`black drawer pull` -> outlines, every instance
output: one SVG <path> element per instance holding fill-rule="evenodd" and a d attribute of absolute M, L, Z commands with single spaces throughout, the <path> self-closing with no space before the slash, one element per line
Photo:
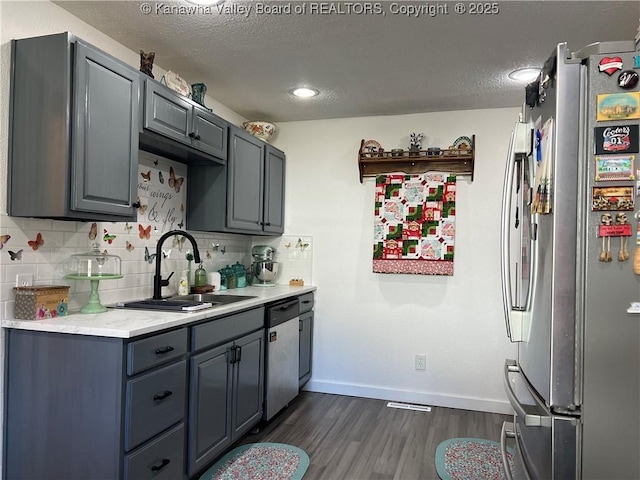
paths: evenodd
<path fill-rule="evenodd" d="M 242 347 L 240 346 L 236 346 L 237 357 L 236 358 L 236 362 L 240 362 L 241 361 L 242 353 Z"/>
<path fill-rule="evenodd" d="M 161 394 L 157 394 L 153 396 L 154 401 L 157 401 L 162 400 L 172 395 L 173 392 L 168 390 L 166 390 Z"/>
<path fill-rule="evenodd" d="M 302 303 L 304 304 L 308 304 L 312 302 L 309 300 L 303 300 Z"/>
<path fill-rule="evenodd" d="M 152 466 L 151 469 L 153 471 L 158 471 L 162 469 L 167 466 L 170 462 L 170 459 L 166 458 L 163 458 L 160 463 L 161 464 Z"/>
<path fill-rule="evenodd" d="M 164 346 L 166 347 L 161 347 L 156 349 L 155 353 L 157 354 L 155 355 L 165 354 L 170 352 L 174 350 L 174 347 L 170 346 Z"/>

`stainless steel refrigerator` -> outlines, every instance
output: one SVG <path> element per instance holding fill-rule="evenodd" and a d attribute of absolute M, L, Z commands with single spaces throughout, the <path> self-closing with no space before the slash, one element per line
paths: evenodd
<path fill-rule="evenodd" d="M 632 41 L 593 44 L 572 53 L 565 44 L 559 44 L 541 71 L 538 81 L 527 87 L 527 97 L 522 116 L 514 129 L 506 167 L 502 209 L 501 245 L 503 294 L 507 334 L 518 346 L 517 359 L 507 359 L 504 366 L 505 390 L 515 413 L 513 422 L 504 423 L 502 435 L 503 459 L 508 477 L 542 479 L 640 479 L 640 316 L 631 304 L 640 301 L 640 276 L 632 271 L 637 225 L 634 215 L 640 208 L 637 185 L 640 167 L 638 138 L 640 53 Z M 514 446 L 514 467 L 506 465 L 506 445 Z"/>

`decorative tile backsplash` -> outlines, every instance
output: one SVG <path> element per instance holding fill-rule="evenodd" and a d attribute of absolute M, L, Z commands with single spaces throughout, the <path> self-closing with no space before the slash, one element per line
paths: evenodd
<path fill-rule="evenodd" d="M 155 262 L 144 259 L 156 253 L 156 244 L 161 235 L 172 229 L 180 229 L 186 220 L 184 216 L 186 208 L 186 166 L 141 151 L 139 175 L 139 193 L 141 204 L 147 207 L 139 209 L 138 222 L 82 222 L 10 217 L 5 214 L 0 216 L 0 239 L 2 246 L 0 253 L 0 318 L 14 318 L 14 290 L 17 279 L 36 285 L 69 285 L 69 311 L 74 313 L 87 303 L 90 291 L 90 281 L 64 279 L 63 263 L 73 254 L 88 252 L 95 241 L 100 249 L 122 257 L 122 278 L 99 282 L 100 303 L 107 305 L 122 301 L 136 300 L 151 297 Z M 252 262 L 251 249 L 253 245 L 270 244 L 276 251 L 274 260 L 281 262 L 277 284 L 288 284 L 291 278 L 302 278 L 305 284 L 311 284 L 313 243 L 310 236 L 287 235 L 280 237 L 268 237 L 188 231 L 196 240 L 206 272 L 215 271 L 238 262 L 249 268 Z M 187 269 L 186 253 L 193 249 L 187 239 L 175 236 L 167 239 L 162 247 L 162 274 L 164 279 L 173 271 L 169 286 L 163 289 L 163 295 L 177 293 L 180 274 Z M 191 263 L 192 276 L 198 265 Z"/>

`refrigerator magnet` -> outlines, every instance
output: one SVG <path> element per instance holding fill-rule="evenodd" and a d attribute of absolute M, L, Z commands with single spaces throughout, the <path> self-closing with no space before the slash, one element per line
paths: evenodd
<path fill-rule="evenodd" d="M 621 72 L 618 78 L 618 84 L 620 88 L 628 90 L 629 89 L 633 89 L 638 83 L 639 77 L 638 73 L 632 70 L 626 70 Z"/>
<path fill-rule="evenodd" d="M 634 170 L 634 165 L 635 155 L 613 155 L 609 156 L 595 156 L 595 181 L 604 181 L 633 180 L 635 179 Z"/>
<path fill-rule="evenodd" d="M 630 211 L 634 210 L 634 206 L 633 185 L 625 185 L 627 186 L 605 187 L 592 187 L 592 211 Z"/>
<path fill-rule="evenodd" d="M 597 116 L 596 121 L 603 121 L 640 119 L 640 92 L 626 92 L 624 93 L 598 94 L 596 104 Z"/>
<path fill-rule="evenodd" d="M 605 73 L 610 76 L 617 71 L 623 69 L 623 62 L 621 56 L 616 56 L 614 57 L 603 57 L 598 64 L 598 68 L 601 73 Z"/>
<path fill-rule="evenodd" d="M 639 139 L 639 128 L 637 124 L 632 125 L 617 125 L 605 127 L 595 127 L 594 133 L 595 155 L 623 153 L 638 153 L 640 148 Z"/>

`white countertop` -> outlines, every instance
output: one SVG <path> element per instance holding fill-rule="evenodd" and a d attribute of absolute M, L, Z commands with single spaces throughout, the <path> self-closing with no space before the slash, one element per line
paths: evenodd
<path fill-rule="evenodd" d="M 75 313 L 62 317 L 40 320 L 19 320 L 13 319 L 3 320 L 0 325 L 5 328 L 9 328 L 36 331 L 107 337 L 130 338 L 192 323 L 199 320 L 224 316 L 234 312 L 257 306 L 294 295 L 299 295 L 316 290 L 315 286 L 295 286 L 278 285 L 271 287 L 248 287 L 220 292 L 219 295 L 237 295 L 256 296 L 253 298 L 194 312 L 177 312 L 116 308 L 110 308 L 107 312 L 99 314 L 85 314 Z"/>

